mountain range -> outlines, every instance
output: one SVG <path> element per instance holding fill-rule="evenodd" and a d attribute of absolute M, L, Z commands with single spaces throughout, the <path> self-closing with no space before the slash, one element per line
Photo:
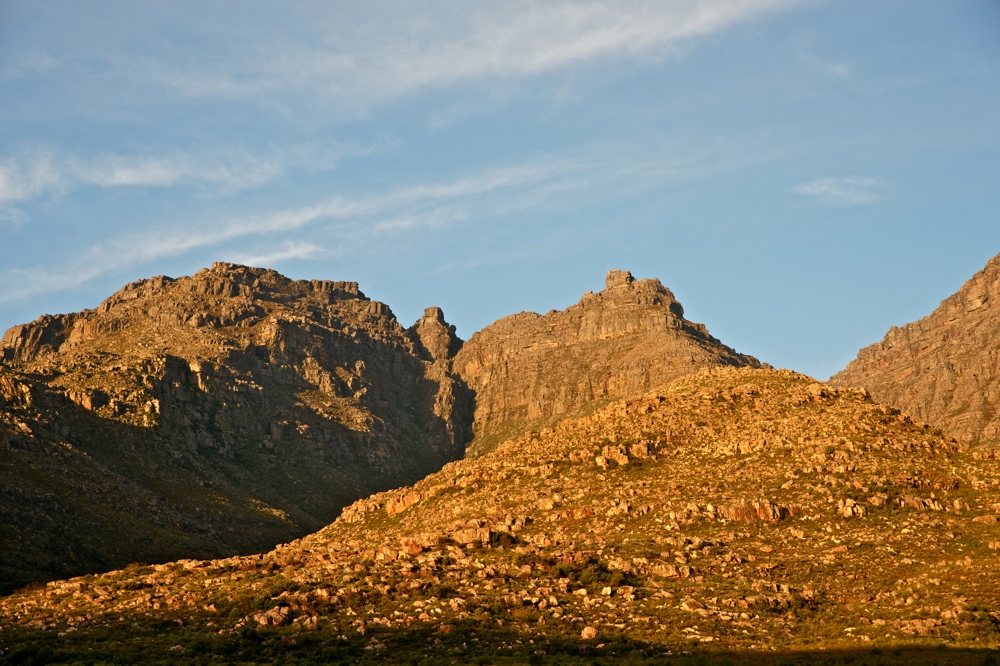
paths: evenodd
<path fill-rule="evenodd" d="M 983 663 L 1000 644 L 1000 473 L 997 434 L 999 256 L 927 318 L 891 332 L 826 384 L 736 352 L 687 319 L 671 291 L 655 280 L 635 280 L 628 271 L 609 271 L 605 289 L 560 312 L 515 314 L 461 341 L 436 307 L 405 329 L 384 304 L 368 300 L 352 282 L 293 281 L 267 270 L 221 263 L 187 278 L 153 278 L 128 285 L 92 311 L 44 318 L 8 331 L 0 347 L 0 513 L 5 524 L 0 572 L 5 588 L 77 574 L 89 575 L 20 591 L 0 601 L 0 649 L 28 660 L 183 661 L 193 663 L 266 660 L 483 663 L 604 658 L 642 660 L 717 658 L 754 663 L 812 663 L 820 653 L 862 659 L 940 663 L 939 644 L 952 646 L 943 663 Z"/>

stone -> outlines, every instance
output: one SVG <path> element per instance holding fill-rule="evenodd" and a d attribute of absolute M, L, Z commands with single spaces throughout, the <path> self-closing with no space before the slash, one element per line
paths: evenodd
<path fill-rule="evenodd" d="M 24 474 L 0 475 L 0 516 L 14 529 L 1 531 L 0 545 L 22 572 L 2 575 L 0 593 L 35 579 L 90 572 L 135 561 L 160 561 L 180 555 L 207 557 L 266 549 L 309 533 L 331 522 L 345 506 L 380 489 L 405 485 L 462 456 L 471 431 L 472 406 L 463 382 L 450 371 L 450 359 L 462 344 L 439 308 L 429 308 L 411 331 L 403 328 L 386 305 L 368 299 L 353 281 L 294 281 L 272 270 L 218 263 L 189 277 L 157 277 L 128 284 L 90 311 L 44 317 L 6 331 L 0 343 L 0 439 L 8 426 L 26 438 L 23 448 L 0 447 L 0 469 L 22 469 Z M 47 511 L 41 522 L 35 514 L 45 504 L 24 500 L 50 492 L 62 511 Z M 32 448 L 64 451 L 60 456 L 38 456 Z M 421 498 L 406 498 L 392 508 L 403 511 Z M 111 497 L 117 510 L 112 521 L 105 515 Z"/>
<path fill-rule="evenodd" d="M 461 348 L 462 342 L 456 334 L 456 328 L 445 321 L 443 311 L 437 307 L 430 307 L 425 310 L 423 317 L 412 325 L 408 331 L 426 358 L 433 361 L 446 361 L 452 358 Z"/>
<path fill-rule="evenodd" d="M 635 280 L 628 271 L 610 270 L 604 291 L 586 294 L 575 306 L 543 315 L 525 312 L 501 319 L 473 335 L 454 356 L 453 368 L 475 394 L 474 440 L 469 446 L 469 455 L 480 455 L 494 449 L 501 441 L 531 430 L 543 428 L 567 417 L 584 414 L 608 400 L 638 396 L 661 384 L 703 368 L 730 366 L 760 367 L 758 359 L 738 353 L 711 336 L 703 325 L 690 322 L 672 292 L 655 279 Z"/>
<path fill-rule="evenodd" d="M 875 400 L 893 406 L 916 420 L 928 423 L 965 442 L 994 448 L 1000 446 L 1000 255 L 997 255 L 933 312 L 919 321 L 890 329 L 883 340 L 861 350 L 844 370 L 831 377 L 830 383 L 835 386 L 854 386 L 866 388 Z"/>

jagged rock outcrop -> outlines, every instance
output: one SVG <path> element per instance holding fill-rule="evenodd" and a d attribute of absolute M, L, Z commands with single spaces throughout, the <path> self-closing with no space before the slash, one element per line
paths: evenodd
<path fill-rule="evenodd" d="M 895 406 L 917 419 L 928 422 L 967 442 L 1000 447 L 1000 255 L 996 255 L 954 295 L 943 301 L 933 313 L 919 321 L 891 329 L 882 341 L 862 349 L 846 369 L 830 378 L 830 384 L 842 386 L 852 385 L 867 388 L 876 400 Z"/>
<path fill-rule="evenodd" d="M 384 304 L 367 299 L 353 282 L 293 281 L 273 271 L 219 263 L 190 277 L 145 279 L 125 286 L 94 310 L 43 318 L 8 330 L 0 344 L 0 530 L 0 591 L 33 580 L 149 561 L 260 551 L 330 523 L 343 506 L 370 493 L 412 482 L 462 456 L 471 425 L 471 406 L 463 384 L 450 373 L 450 356 L 460 343 L 435 307 L 408 332 Z"/>
<path fill-rule="evenodd" d="M 449 360 L 456 355 L 462 345 L 462 341 L 456 336 L 456 328 L 445 321 L 443 311 L 437 307 L 430 307 L 425 310 L 423 317 L 414 324 L 409 330 L 420 348 L 425 358 L 432 361 Z"/>
<path fill-rule="evenodd" d="M 579 303 L 562 311 L 552 311 L 544 315 L 523 312 L 500 320 L 473 335 L 455 356 L 453 367 L 475 393 L 475 439 L 469 449 L 472 454 L 483 454 L 508 438 L 598 406 L 612 399 L 639 395 L 663 383 L 705 367 L 724 366 L 761 366 L 755 358 L 737 353 L 708 334 L 706 327 L 684 319 L 683 307 L 657 279 L 635 280 L 628 271 L 613 270 L 607 274 L 606 289 L 598 293 L 587 292 Z"/>

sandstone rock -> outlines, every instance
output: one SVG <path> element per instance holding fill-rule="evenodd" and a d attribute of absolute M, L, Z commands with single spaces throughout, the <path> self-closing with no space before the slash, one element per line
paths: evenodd
<path fill-rule="evenodd" d="M 454 358 L 453 367 L 475 393 L 475 439 L 469 449 L 471 456 L 485 453 L 507 438 L 591 409 L 610 399 L 642 395 L 653 387 L 704 367 L 760 365 L 755 358 L 739 354 L 709 335 L 705 326 L 685 320 L 682 306 L 657 279 L 635 280 L 628 271 L 609 271 L 605 291 L 587 294 L 574 306 L 547 314 L 521 313 L 500 320 L 471 336 Z"/>
<path fill-rule="evenodd" d="M 414 324 L 409 330 L 412 336 L 428 359 L 435 361 L 451 359 L 461 349 L 462 341 L 457 337 L 454 326 L 449 324 L 445 321 L 443 311 L 437 307 L 430 307 L 425 310 L 423 317 Z"/>
<path fill-rule="evenodd" d="M 275 627 L 285 625 L 290 621 L 291 609 L 286 606 L 279 606 L 254 615 L 253 619 L 259 625 L 263 627 Z"/>
<path fill-rule="evenodd" d="M 596 638 L 597 634 L 597 628 L 590 626 L 585 626 L 581 632 L 581 638 L 585 640 L 590 640 Z"/>
<path fill-rule="evenodd" d="M 430 308 L 410 332 L 401 326 L 388 307 L 365 297 L 354 281 L 293 281 L 271 270 L 219 263 L 192 276 L 174 279 L 161 276 L 128 284 L 95 309 L 69 315 L 49 316 L 8 330 L 0 344 L 0 425 L 27 437 L 17 449 L 0 445 L 0 516 L 12 529 L 0 531 L 0 592 L 45 576 L 93 571 L 134 561 L 160 561 L 184 555 L 206 557 L 260 550 L 305 534 L 332 521 L 344 506 L 373 492 L 410 483 L 462 456 L 471 428 L 472 407 L 463 382 L 450 372 L 450 359 L 461 344 L 438 308 Z M 46 511 L 42 522 L 34 514 L 41 508 L 24 498 L 50 492 L 53 487 L 60 511 Z M 393 507 L 401 512 L 420 497 L 400 499 Z"/>
<path fill-rule="evenodd" d="M 868 390 L 877 401 L 891 405 L 918 420 L 930 423 L 967 442 L 1000 447 L 1000 255 L 997 255 L 953 295 L 943 301 L 935 311 L 923 319 L 899 328 L 893 327 L 882 341 L 862 349 L 846 369 L 830 378 L 830 383 L 839 386 L 860 386 Z"/>

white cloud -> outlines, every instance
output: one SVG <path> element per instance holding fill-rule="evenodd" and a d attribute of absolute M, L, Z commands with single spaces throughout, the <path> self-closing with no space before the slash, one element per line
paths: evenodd
<path fill-rule="evenodd" d="M 28 79 L 59 67 L 62 63 L 48 53 L 40 51 L 32 51 L 21 55 L 0 69 L 0 79 L 15 80 Z"/>
<path fill-rule="evenodd" d="M 274 211 L 266 214 L 235 218 L 219 223 L 205 223 L 196 227 L 149 230 L 86 248 L 73 260 L 64 263 L 54 270 L 44 268 L 12 269 L 0 274 L 0 302 L 12 302 L 39 294 L 80 286 L 105 274 L 131 266 L 142 265 L 205 247 L 216 247 L 248 237 L 286 235 L 318 223 L 337 224 L 342 238 L 354 242 L 391 231 L 400 231 L 445 224 L 464 218 L 460 206 L 463 200 L 475 199 L 496 191 L 536 186 L 544 181 L 567 173 L 575 167 L 570 162 L 553 162 L 498 169 L 446 182 L 420 184 L 389 191 L 354 197 L 335 196 L 311 205 Z M 223 253 L 248 263 L 260 265 L 296 258 L 310 258 L 321 252 L 322 247 L 288 238 L 271 253 L 242 253 L 223 249 Z M 154 168 L 147 177 L 154 180 L 162 178 Z"/>
<path fill-rule="evenodd" d="M 152 157 L 106 154 L 90 157 L 58 156 L 50 152 L 39 152 L 0 160 L 0 206 L 27 202 L 50 194 L 88 186 L 104 188 L 141 187 L 157 188 L 190 185 L 209 186 L 226 190 L 239 190 L 260 185 L 279 175 L 286 166 L 280 158 L 263 158 L 247 155 L 239 155 L 227 157 L 199 156 L 176 152 L 162 156 Z"/>
<path fill-rule="evenodd" d="M 745 166 L 744 160 L 698 141 L 696 147 L 650 147 L 650 159 L 637 158 L 633 151 L 622 152 L 605 146 L 577 153 L 571 158 L 546 157 L 446 180 L 426 182 L 352 196 L 332 196 L 306 205 L 182 226 L 156 224 L 136 233 L 97 243 L 58 263 L 58 268 L 13 269 L 0 273 L 0 302 L 13 302 L 40 294 L 78 287 L 103 275 L 136 266 L 150 266 L 163 259 L 206 248 L 238 262 L 258 265 L 354 251 L 376 244 L 411 242 L 424 230 L 499 219 L 525 209 L 537 211 L 580 203 L 593 193 L 623 192 L 704 178 L 725 170 Z M 300 239 L 307 226 L 331 239 L 327 248 Z M 253 238 L 267 239 L 273 251 L 240 251 L 239 245 Z M 756 144 L 738 151 L 759 159 L 763 153 Z M 154 168 L 148 179 L 161 178 Z M 727 152 L 735 147 L 725 143 Z"/>
<path fill-rule="evenodd" d="M 881 185 L 881 181 L 870 177 L 850 176 L 848 177 L 826 177 L 799 184 L 795 189 L 798 194 L 817 198 L 824 204 L 832 206 L 855 206 L 876 202 L 879 198 L 877 190 Z"/>
<path fill-rule="evenodd" d="M 67 180 L 103 187 L 122 187 L 131 186 L 164 187 L 185 183 L 198 182 L 240 189 L 257 185 L 272 179 L 280 170 L 279 165 L 271 161 L 245 157 L 225 161 L 209 160 L 203 161 L 186 154 L 175 154 L 170 156 L 150 158 L 105 155 L 85 160 L 77 158 L 69 159 L 64 168 L 64 175 Z"/>
<path fill-rule="evenodd" d="M 418 90 L 484 80 L 529 77 L 600 59 L 615 58 L 661 58 L 683 49 L 693 40 L 797 4 L 805 0 L 680 0 L 590 1 L 446 2 L 385 2 L 368 5 L 369 10 L 313 6 L 306 29 L 298 25 L 284 41 L 250 46 L 232 45 L 232 56 L 209 70 L 201 62 L 189 69 L 158 60 L 152 67 L 154 75 L 164 84 L 187 96 L 226 99 L 259 97 L 270 101 L 276 91 L 295 90 L 324 95 L 336 105 L 363 111 L 373 104 L 395 99 Z"/>
<path fill-rule="evenodd" d="M 43 156 L 37 156 L 30 159 L 20 161 L 9 159 L 0 162 L 0 205 L 23 201 L 35 198 L 46 192 L 59 186 L 62 181 L 60 171 L 50 158 Z"/>
<path fill-rule="evenodd" d="M 237 253 L 225 259 L 230 262 L 247 265 L 270 267 L 280 262 L 292 259 L 309 259 L 314 258 L 323 252 L 323 248 L 313 243 L 288 241 L 283 243 L 280 247 L 264 253 L 250 254 Z"/>
<path fill-rule="evenodd" d="M 795 56 L 803 65 L 828 77 L 837 80 L 846 81 L 851 79 L 853 74 L 853 61 L 839 60 L 818 55 L 814 50 L 811 44 L 800 38 L 795 45 Z"/>

